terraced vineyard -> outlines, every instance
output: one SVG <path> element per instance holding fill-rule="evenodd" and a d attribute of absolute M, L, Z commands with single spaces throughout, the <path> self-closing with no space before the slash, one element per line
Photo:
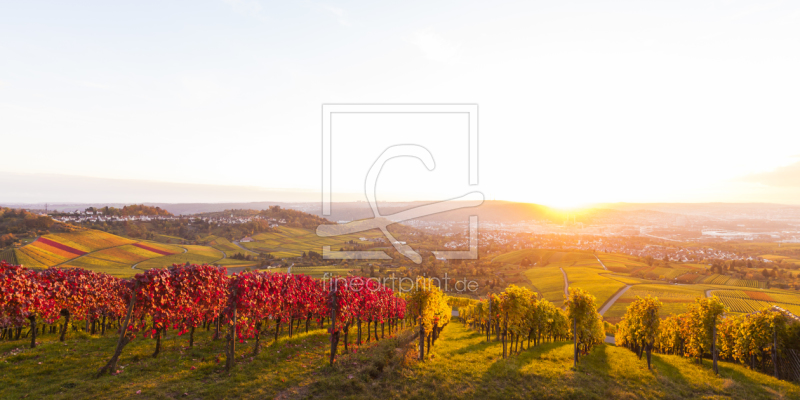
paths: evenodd
<path fill-rule="evenodd" d="M 714 274 L 707 277 L 701 281 L 701 283 L 723 285 L 730 279 L 731 279 L 729 276 L 725 275 Z"/>
<path fill-rule="evenodd" d="M 765 287 L 764 283 L 754 280 L 750 280 L 731 278 L 727 283 L 727 285 L 744 287 L 757 288 L 763 288 Z"/>
<path fill-rule="evenodd" d="M 17 260 L 16 253 L 15 249 L 9 249 L 1 252 L 0 253 L 0 261 L 5 261 L 11 264 L 19 264 Z"/>
<path fill-rule="evenodd" d="M 320 237 L 313 231 L 300 228 L 291 228 L 282 226 L 275 232 L 262 233 L 252 236 L 255 242 L 239 243 L 244 247 L 256 253 L 271 253 L 275 258 L 294 257 L 300 256 L 304 252 L 314 251 L 321 254 L 323 246 L 331 246 L 331 250 L 335 251 L 347 246 L 351 246 L 350 241 L 357 244 L 371 244 L 371 242 L 362 242 L 360 238 L 382 237 L 379 231 L 364 232 L 357 234 L 345 235 L 334 237 Z"/>
<path fill-rule="evenodd" d="M 535 289 L 546 299 L 555 305 L 560 307 L 563 303 L 564 299 L 564 280 L 563 275 L 558 267 L 547 266 L 549 267 L 535 267 L 524 272 L 527 278 L 531 281 Z"/>
<path fill-rule="evenodd" d="M 79 232 L 65 233 L 57 233 L 45 236 L 43 237 L 61 244 L 75 249 L 87 253 L 107 248 L 128 244 L 135 243 L 136 241 L 100 231 L 94 230 L 88 230 Z"/>
<path fill-rule="evenodd" d="M 771 305 L 770 303 L 761 301 L 745 299 L 730 297 L 719 297 L 722 302 L 734 312 L 747 313 L 754 312 L 762 309 Z"/>
<path fill-rule="evenodd" d="M 207 245 L 219 250 L 225 252 L 229 257 L 234 254 L 241 253 L 245 255 L 258 255 L 258 253 L 251 251 L 245 250 L 223 237 L 213 236 L 214 235 L 204 238 Z"/>
<path fill-rule="evenodd" d="M 579 287 L 588 291 L 596 297 L 598 305 L 602 305 L 618 291 L 625 286 L 623 283 L 608 278 L 600 274 L 598 269 L 589 267 L 575 267 L 564 268 L 569 281 L 570 287 Z"/>
<path fill-rule="evenodd" d="M 222 259 L 223 255 L 221 251 L 210 247 L 191 245 L 182 246 L 187 249 L 187 252 L 183 253 L 149 259 L 140 263 L 135 268 L 145 270 L 153 268 L 161 268 L 170 266 L 173 264 L 184 264 L 188 262 L 192 264 L 213 264 Z"/>
<path fill-rule="evenodd" d="M 536 249 L 523 249 L 504 254 L 493 259 L 493 262 L 508 264 L 519 264 L 526 258 L 533 261 L 538 262 L 540 266 L 544 263 L 558 263 L 587 261 L 597 263 L 594 253 L 573 251 L 574 252 L 564 252 L 552 250 Z"/>
<path fill-rule="evenodd" d="M 679 314 L 688 310 L 689 306 L 693 303 L 695 299 L 704 295 L 701 288 L 660 284 L 638 284 L 629 289 L 604 315 L 604 319 L 612 323 L 617 323 L 625 313 L 629 305 L 634 301 L 637 296 L 642 297 L 650 296 L 657 297 L 663 304 L 659 311 L 659 316 L 663 318 L 673 314 Z"/>
<path fill-rule="evenodd" d="M 709 294 L 718 296 L 723 303 L 735 312 L 750 313 L 772 305 L 778 305 L 792 312 L 792 309 L 800 311 L 800 295 L 795 295 L 774 293 L 736 290 L 714 290 Z"/>
<path fill-rule="evenodd" d="M 637 268 L 648 266 L 645 263 L 638 261 L 636 257 L 619 254 L 599 253 L 597 255 L 603 262 L 609 270 L 624 273 L 630 272 Z"/>

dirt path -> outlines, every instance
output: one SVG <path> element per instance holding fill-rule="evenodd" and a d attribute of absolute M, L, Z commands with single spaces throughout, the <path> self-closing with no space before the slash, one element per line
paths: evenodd
<path fill-rule="evenodd" d="M 598 312 L 600 313 L 598 314 L 604 315 L 611 307 L 631 286 L 626 284 L 626 286 L 618 291 L 617 293 L 608 300 L 606 302 L 601 308 Z"/>
<path fill-rule="evenodd" d="M 569 282 L 566 274 L 562 267 L 560 269 L 563 275 L 564 279 L 565 286 L 564 287 L 564 292 L 566 296 L 569 296 L 568 287 L 569 289 Z"/>
<path fill-rule="evenodd" d="M 712 297 L 711 296 L 710 292 L 714 289 L 707 289 L 705 292 L 705 296 L 708 298 Z"/>
<path fill-rule="evenodd" d="M 604 264 L 599 258 L 596 254 L 595 256 L 596 258 L 601 265 L 605 270 L 609 270 L 608 269 Z"/>
<path fill-rule="evenodd" d="M 235 241 L 231 242 L 246 252 L 251 252 L 253 252 L 252 251 L 244 247 L 237 241 Z M 246 254 L 248 253 L 244 253 Z"/>

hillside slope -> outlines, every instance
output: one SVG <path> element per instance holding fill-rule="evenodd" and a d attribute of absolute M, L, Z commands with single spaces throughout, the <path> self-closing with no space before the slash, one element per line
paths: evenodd
<path fill-rule="evenodd" d="M 410 331 L 400 332 L 402 341 L 390 338 L 364 345 L 358 352 L 339 355 L 336 368 L 327 367 L 328 335 L 323 328 L 291 337 L 282 336 L 277 344 L 268 338 L 260 355 L 251 358 L 252 341 L 237 344 L 237 364 L 230 375 L 223 372 L 224 359 L 219 363 L 224 341 L 210 339 L 213 331 L 197 330 L 195 348 L 187 348 L 187 338 L 168 334 L 158 359 L 151 357 L 155 341 L 137 338 L 124 350 L 118 374 L 94 379 L 94 374 L 108 359 L 116 342 L 114 335 L 91 337 L 84 333 L 70 332 L 64 345 L 58 342 L 55 334 L 48 334 L 37 349 L 27 349 L 18 342 L 0 341 L 0 398 L 51 398 L 56 399 L 109 398 L 161 399 L 178 398 L 319 398 L 342 399 L 350 398 L 399 399 L 403 398 L 510 399 L 537 398 L 566 399 L 694 399 L 698 398 L 765 399 L 800 398 L 800 386 L 751 371 L 739 365 L 720 362 L 720 376 L 713 375 L 708 360 L 702 366 L 677 356 L 653 355 L 654 369 L 649 371 L 644 360 L 638 360 L 630 350 L 602 344 L 582 358 L 576 371 L 572 369 L 572 344 L 568 342 L 545 343 L 504 360 L 500 357 L 503 346 L 497 342 L 485 343 L 485 337 L 459 323 L 450 323 L 423 364 L 415 360 L 416 351 L 410 341 Z"/>

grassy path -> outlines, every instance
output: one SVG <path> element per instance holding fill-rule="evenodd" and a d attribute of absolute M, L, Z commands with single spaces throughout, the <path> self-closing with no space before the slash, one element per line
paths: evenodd
<path fill-rule="evenodd" d="M 604 264 L 599 258 L 596 254 L 595 257 L 602 267 L 606 270 L 608 270 L 608 269 Z"/>
<path fill-rule="evenodd" d="M 800 398 L 800 386 L 780 381 L 737 365 L 720 362 L 720 378 L 711 373 L 709 361 L 701 365 L 676 356 L 654 355 L 652 371 L 629 350 L 607 345 L 597 346 L 589 355 L 583 356 L 577 370 L 572 370 L 572 344 L 568 342 L 544 343 L 505 360 L 501 359 L 502 345 L 498 342 L 485 343 L 485 336 L 452 322 L 445 329 L 425 362 L 414 361 L 415 350 L 403 353 L 397 340 L 389 338 L 363 346 L 357 353 L 340 354 L 335 369 L 327 366 L 328 333 L 323 329 L 297 334 L 293 339 L 282 336 L 277 344 L 267 337 L 261 355 L 251 357 L 252 341 L 237 344 L 237 364 L 231 374 L 224 373 L 222 356 L 224 340 L 211 341 L 211 331 L 196 331 L 196 347 L 187 348 L 186 336 L 167 335 L 159 358 L 152 358 L 154 341 L 138 337 L 124 349 L 117 375 L 96 379 L 92 376 L 109 358 L 116 342 L 113 333 L 100 337 L 70 331 L 66 343 L 57 343 L 55 334 L 48 334 L 37 349 L 24 349 L 24 340 L 0 343 L 0 398 L 96 399 L 100 398 L 171 399 L 181 398 L 198 399 L 314 398 L 335 399 L 500 399 L 687 399 L 704 398 L 763 399 Z"/>
<path fill-rule="evenodd" d="M 502 345 L 497 342 L 485 343 L 485 337 L 459 323 L 451 323 L 445 329 L 431 354 L 431 358 L 366 385 L 366 392 L 337 387 L 328 388 L 339 392 L 339 398 L 411 398 L 430 399 L 471 398 L 508 399 L 539 398 L 570 399 L 664 398 L 669 399 L 720 398 L 750 399 L 799 398 L 800 387 L 727 363 L 720 363 L 721 377 L 714 376 L 707 361 L 702 366 L 677 356 L 653 355 L 654 371 L 648 371 L 644 360 L 640 360 L 629 350 L 608 345 L 597 346 L 590 354 L 582 357 L 577 370 L 572 370 L 572 344 L 568 342 L 545 343 L 505 360 L 501 357 Z"/>

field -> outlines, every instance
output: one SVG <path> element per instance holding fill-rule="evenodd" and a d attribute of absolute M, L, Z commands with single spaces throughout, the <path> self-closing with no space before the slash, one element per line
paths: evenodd
<path fill-rule="evenodd" d="M 60 264 L 76 257 L 75 255 L 65 256 L 59 254 L 55 254 L 49 251 L 43 246 L 36 244 L 39 242 L 34 242 L 17 250 L 23 255 L 21 263 L 28 260 L 33 261 L 24 265 L 29 265 L 31 267 L 48 267 Z"/>
<path fill-rule="evenodd" d="M 120 263 L 126 263 L 130 265 L 149 259 L 163 256 L 162 252 L 156 252 L 134 245 L 123 245 L 125 246 L 116 247 L 99 251 L 91 254 L 91 257 Z M 180 253 L 184 250 L 178 247 L 175 247 L 166 254 L 173 254 Z M 150 247 L 148 242 L 143 245 Z M 156 249 L 162 251 L 164 249 Z"/>
<path fill-rule="evenodd" d="M 795 295 L 762 291 L 726 290 L 714 290 L 709 294 L 718 296 L 723 303 L 730 308 L 732 312 L 748 313 L 760 310 L 765 307 L 776 305 L 785 308 L 791 312 L 795 313 L 800 306 L 800 295 Z"/>
<path fill-rule="evenodd" d="M 244 250 L 235 244 L 231 242 L 227 239 L 222 237 L 213 236 L 210 236 L 203 239 L 207 245 L 219 250 L 225 252 L 229 257 L 235 254 L 240 253 L 253 256 L 259 254 L 252 251 Z"/>
<path fill-rule="evenodd" d="M 549 250 L 537 249 L 525 249 L 504 254 L 493 259 L 492 261 L 505 264 L 518 264 L 527 258 L 534 262 L 538 262 L 538 266 L 545 262 L 554 263 L 568 262 L 586 260 L 592 260 L 596 262 L 595 256 L 589 252 L 561 252 Z"/>
<path fill-rule="evenodd" d="M 625 273 L 641 267 L 647 266 L 647 264 L 639 261 L 634 257 L 622 254 L 598 253 L 598 257 L 606 266 L 609 270 L 617 272 Z"/>
<path fill-rule="evenodd" d="M 0 261 L 5 261 L 9 263 L 10 264 L 20 264 L 17 260 L 16 254 L 16 250 L 14 249 L 8 249 L 6 250 L 0 251 Z"/>
<path fill-rule="evenodd" d="M 154 340 L 137 338 L 127 346 L 120 360 L 120 374 L 95 379 L 93 375 L 108 359 L 117 341 L 113 334 L 102 337 L 70 332 L 64 345 L 54 341 L 57 335 L 49 334 L 41 339 L 42 344 L 35 349 L 27 349 L 14 342 L 0 342 L 0 384 L 4 398 L 88 399 L 93 398 L 269 398 L 292 399 L 306 398 L 355 399 L 518 399 L 535 397 L 545 399 L 689 399 L 702 398 L 751 399 L 800 398 L 800 387 L 731 363 L 720 362 L 720 376 L 715 376 L 708 361 L 700 365 L 687 358 L 653 354 L 653 372 L 629 350 L 601 344 L 582 358 L 576 370 L 572 369 L 572 342 L 545 343 L 505 360 L 501 360 L 502 345 L 495 341 L 486 344 L 485 336 L 467 329 L 462 323 L 453 322 L 446 327 L 426 361 L 422 363 L 413 360 L 416 352 L 409 343 L 409 332 L 363 346 L 355 353 L 340 355 L 336 369 L 325 366 L 329 337 L 323 328 L 289 338 L 284 333 L 276 344 L 268 338 L 260 355 L 251 358 L 252 341 L 237 344 L 237 362 L 231 374 L 225 374 L 216 359 L 223 351 L 224 340 L 213 341 L 205 330 L 197 330 L 195 348 L 187 348 L 187 338 L 168 333 L 158 358 L 152 358 Z"/>
<path fill-rule="evenodd" d="M 155 258 L 144 261 L 137 265 L 135 269 L 144 270 L 155 268 L 162 268 L 170 266 L 174 264 L 184 264 L 188 262 L 192 264 L 210 264 L 215 263 L 223 258 L 222 252 L 213 248 L 204 246 L 188 245 L 181 246 L 186 249 L 186 252 L 172 255 Z"/>
<path fill-rule="evenodd" d="M 126 277 L 134 275 L 136 271 L 131 269 L 131 265 L 129 264 L 122 263 L 95 258 L 90 256 L 83 256 L 85 257 L 76 258 L 61 266 L 65 268 L 76 267 L 87 269 L 98 272 L 102 272 L 119 277 Z"/>
<path fill-rule="evenodd" d="M 331 250 L 337 251 L 341 248 L 353 245 L 346 242 L 352 241 L 356 243 L 371 244 L 371 242 L 363 242 L 358 239 L 363 238 L 383 237 L 380 231 L 376 230 L 354 234 L 335 237 L 318 237 L 314 231 L 298 228 L 281 227 L 275 232 L 261 233 L 253 236 L 254 242 L 239 243 L 244 247 L 256 253 L 271 253 L 275 258 L 298 257 L 304 252 L 313 251 L 322 254 L 322 246 L 331 246 Z"/>
<path fill-rule="evenodd" d="M 62 244 L 87 253 L 111 247 L 133 243 L 136 241 L 100 231 L 94 230 L 87 230 L 71 233 L 58 233 L 44 236 L 44 238 L 49 239 Z"/>
<path fill-rule="evenodd" d="M 563 303 L 564 299 L 564 279 L 561 270 L 557 267 L 535 267 L 524 272 L 526 277 L 530 280 L 535 289 L 546 299 L 555 305 L 560 307 Z"/>
<path fill-rule="evenodd" d="M 618 291 L 625 286 L 623 283 L 608 278 L 598 272 L 603 271 L 595 268 L 585 267 L 568 267 L 564 269 L 568 278 L 570 287 L 577 287 L 587 290 L 597 298 L 597 305 L 598 309 Z"/>
<path fill-rule="evenodd" d="M 292 267 L 291 272 L 294 274 L 302 274 L 310 276 L 318 279 L 323 278 L 327 272 L 329 276 L 348 276 L 352 270 L 352 268 L 343 268 L 335 266 L 309 266 L 307 267 Z M 267 269 L 268 272 L 281 273 L 286 273 L 289 268 L 276 268 L 272 269 Z"/>
<path fill-rule="evenodd" d="M 604 318 L 610 322 L 617 323 L 622 318 L 631 302 L 633 302 L 637 296 L 642 297 L 650 296 L 656 297 L 663 303 L 658 315 L 663 318 L 672 314 L 684 313 L 697 297 L 703 297 L 704 293 L 701 287 L 658 284 L 638 284 L 633 286 L 604 314 Z"/>
<path fill-rule="evenodd" d="M 44 268 L 56 266 L 84 268 L 121 277 L 128 277 L 136 274 L 137 270 L 168 266 L 174 263 L 213 263 L 225 257 L 221 251 L 212 247 L 187 245 L 179 246 L 155 242 L 131 240 L 99 231 L 87 230 L 81 232 L 46 235 L 34 242 L 21 248 L 12 250 L 17 262 L 31 268 Z M 228 260 L 225 265 L 252 266 L 256 265 L 253 261 Z M 138 269 L 131 269 L 135 264 Z"/>

